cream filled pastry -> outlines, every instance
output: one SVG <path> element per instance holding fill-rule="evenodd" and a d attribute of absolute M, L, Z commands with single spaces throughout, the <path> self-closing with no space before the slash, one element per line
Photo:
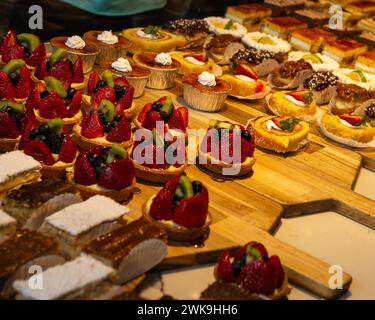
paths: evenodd
<path fill-rule="evenodd" d="M 301 59 L 302 59 L 310 63 L 314 71 L 333 71 L 339 68 L 339 64 L 336 61 L 329 57 L 321 54 L 319 53 L 312 53 L 300 51 L 293 51 L 288 54 L 288 60 L 291 61 L 297 61 Z"/>

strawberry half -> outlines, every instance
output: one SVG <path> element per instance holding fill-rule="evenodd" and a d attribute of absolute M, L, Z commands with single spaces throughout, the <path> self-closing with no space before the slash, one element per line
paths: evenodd
<path fill-rule="evenodd" d="M 151 111 L 152 105 L 152 103 L 149 103 L 145 105 L 139 114 L 137 118 L 137 119 L 142 125 L 143 126 L 144 126 L 144 122 L 147 114 L 150 109 Z"/>
<path fill-rule="evenodd" d="M 159 112 L 154 110 L 150 110 L 147 114 L 145 119 L 142 124 L 143 127 L 152 131 L 156 126 L 156 122 L 159 121 L 163 121 Z"/>
<path fill-rule="evenodd" d="M 71 63 L 68 61 L 63 60 L 59 60 L 53 65 L 49 71 L 49 75 L 54 77 L 60 81 L 67 90 L 70 86 L 72 82 L 72 78 Z"/>
<path fill-rule="evenodd" d="M 115 100 L 116 94 L 114 88 L 109 86 L 105 86 L 98 90 L 98 92 L 93 95 L 92 100 L 92 105 L 95 109 L 99 107 L 101 101 L 105 99 L 110 101 L 114 104 L 115 104 Z"/>
<path fill-rule="evenodd" d="M 289 118 L 290 117 L 284 116 L 279 116 L 281 117 L 276 117 L 272 118 L 272 120 L 277 126 L 281 128 L 282 124 L 280 122 L 285 120 Z"/>
<path fill-rule="evenodd" d="M 27 66 L 28 65 L 36 68 L 44 62 L 42 61 L 46 61 L 46 51 L 45 46 L 43 42 L 41 42 L 30 56 L 30 57 L 26 59 Z"/>
<path fill-rule="evenodd" d="M 20 135 L 20 131 L 17 127 L 16 121 L 6 112 L 0 112 L 0 138 L 4 138 L 15 139 Z"/>
<path fill-rule="evenodd" d="M 40 112 L 40 116 L 47 119 L 62 118 L 62 119 L 66 117 L 67 110 L 66 106 L 64 102 L 56 91 L 51 91 L 46 97 L 41 100 L 39 112 Z"/>
<path fill-rule="evenodd" d="M 254 80 L 258 80 L 258 77 L 255 71 L 250 67 L 246 65 L 242 64 L 237 67 L 234 72 L 235 75 L 242 75 L 250 78 Z"/>
<path fill-rule="evenodd" d="M 3 36 L 2 41 L 0 47 L 0 53 L 1 55 L 5 53 L 7 50 L 9 48 L 17 44 L 17 40 L 15 31 L 11 30 L 8 30 L 6 34 Z"/>
<path fill-rule="evenodd" d="M 254 91 L 255 93 L 259 93 L 263 92 L 265 88 L 264 84 L 259 82 L 260 83 L 257 83 L 255 88 Z"/>
<path fill-rule="evenodd" d="M 26 98 L 30 95 L 32 87 L 32 82 L 30 72 L 26 65 L 25 65 L 21 67 L 19 75 L 20 77 L 15 88 L 15 98 Z"/>
<path fill-rule="evenodd" d="M 150 214 L 153 219 L 158 220 L 168 220 L 172 219 L 173 215 L 172 208 L 172 194 L 170 190 L 166 188 L 162 188 L 157 194 L 153 200 L 150 209 Z"/>
<path fill-rule="evenodd" d="M 235 279 L 233 279 L 232 265 L 228 251 L 227 250 L 223 252 L 224 253 L 220 256 L 216 270 L 216 274 L 219 279 L 226 281 L 231 282 Z"/>
<path fill-rule="evenodd" d="M 277 288 L 281 288 L 283 284 L 285 277 L 285 273 L 280 260 L 278 256 L 273 255 L 273 256 L 270 257 L 268 261 L 269 263 L 273 264 L 277 272 Z"/>
<path fill-rule="evenodd" d="M 93 93 L 94 88 L 95 88 L 97 83 L 100 79 L 100 76 L 98 72 L 94 71 L 95 72 L 91 72 L 88 80 L 87 87 L 87 94 L 91 96 Z"/>
<path fill-rule="evenodd" d="M 126 91 L 125 92 L 116 104 L 116 111 L 118 114 L 122 114 L 124 111 L 125 110 L 131 108 L 133 99 L 134 93 L 135 90 L 133 86 L 129 85 L 130 86 L 126 87 Z"/>
<path fill-rule="evenodd" d="M 131 136 L 131 126 L 128 120 L 124 117 L 115 125 L 115 126 L 109 133 L 106 137 L 107 141 L 121 143 L 129 140 Z"/>
<path fill-rule="evenodd" d="M 81 57 L 78 57 L 74 63 L 73 65 L 72 72 L 72 83 L 80 83 L 84 82 L 83 65 Z"/>
<path fill-rule="evenodd" d="M 69 118 L 73 117 L 81 110 L 82 98 L 82 92 L 80 91 L 76 91 L 71 101 L 70 100 L 69 108 L 67 112 L 67 117 Z"/>
<path fill-rule="evenodd" d="M 345 121 L 354 126 L 358 125 L 359 123 L 360 122 L 361 122 L 362 118 L 363 117 L 359 116 L 343 115 L 339 115 L 339 118 Z"/>
<path fill-rule="evenodd" d="M 56 162 L 55 161 L 47 145 L 43 142 L 39 140 L 31 140 L 26 146 L 24 150 L 25 154 L 32 156 L 34 159 L 46 165 L 52 165 Z"/>
<path fill-rule="evenodd" d="M 187 108 L 185 107 L 181 107 L 176 110 L 181 114 L 184 121 L 184 125 L 186 129 L 188 127 L 189 113 Z"/>
<path fill-rule="evenodd" d="M 168 125 L 170 129 L 176 129 L 186 132 L 185 120 L 180 112 L 175 109 L 174 109 L 170 118 L 168 122 Z"/>
<path fill-rule="evenodd" d="M 286 93 L 286 95 L 288 95 L 297 100 L 306 104 L 310 104 L 311 103 L 313 99 L 313 95 L 312 92 L 305 90 L 301 90 L 299 91 L 295 91 Z"/>
<path fill-rule="evenodd" d="M 96 184 L 96 178 L 95 171 L 87 157 L 87 155 L 81 152 L 78 156 L 74 165 L 74 179 L 76 183 L 84 185 L 91 185 Z"/>
<path fill-rule="evenodd" d="M 7 73 L 0 71 L 0 99 L 11 99 L 15 98 L 15 91 Z"/>
<path fill-rule="evenodd" d="M 165 188 L 166 188 L 172 192 L 173 194 L 174 192 L 177 188 L 179 184 L 180 176 L 177 176 L 171 179 L 165 184 Z"/>
<path fill-rule="evenodd" d="M 240 257 L 247 253 L 248 247 L 252 247 L 258 250 L 262 256 L 268 258 L 268 253 L 266 249 L 261 243 L 254 241 L 251 242 L 245 245 L 237 251 L 234 258 L 236 259 L 240 259 Z"/>
<path fill-rule="evenodd" d="M 77 151 L 77 147 L 73 140 L 69 134 L 66 134 L 62 143 L 61 148 L 59 155 L 59 160 L 66 163 L 72 163 L 74 160 L 76 156 Z"/>
<path fill-rule="evenodd" d="M 25 54 L 24 47 L 18 44 L 16 44 L 6 49 L 2 56 L 2 60 L 4 63 L 8 63 L 10 60 L 15 59 L 23 59 L 25 58 Z"/>
<path fill-rule="evenodd" d="M 131 185 L 134 179 L 135 175 L 135 171 L 133 162 L 129 159 L 124 159 L 120 160 L 116 160 L 112 162 L 103 169 L 100 176 L 98 181 L 98 185 L 107 189 L 117 190 L 121 190 Z"/>
<path fill-rule="evenodd" d="M 118 77 L 114 79 L 113 80 L 115 85 L 123 86 L 127 87 L 130 86 L 130 85 L 126 78 L 122 76 L 123 77 Z"/>
<path fill-rule="evenodd" d="M 104 136 L 104 133 L 102 125 L 99 118 L 98 112 L 94 111 L 87 113 L 84 117 L 81 124 L 82 129 L 81 130 L 81 134 L 85 137 L 91 139 L 92 139 Z"/>

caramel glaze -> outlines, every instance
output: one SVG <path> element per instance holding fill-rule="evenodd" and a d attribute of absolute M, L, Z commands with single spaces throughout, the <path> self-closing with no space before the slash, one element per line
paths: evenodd
<path fill-rule="evenodd" d="M 138 55 L 141 62 L 151 67 L 153 67 L 165 69 L 175 69 L 179 67 L 179 63 L 176 60 L 172 59 L 172 64 L 170 65 L 162 65 L 155 62 L 156 53 L 148 52 L 144 52 Z"/>
<path fill-rule="evenodd" d="M 57 253 L 57 244 L 52 239 L 34 231 L 23 230 L 15 234 L 0 244 L 0 281 L 14 272 L 20 267 L 30 261 L 38 257 L 48 254 L 53 254 Z"/>
<path fill-rule="evenodd" d="M 51 39 L 50 41 L 53 46 L 59 48 L 64 48 L 71 52 L 87 54 L 94 54 L 98 52 L 98 47 L 97 49 L 96 45 L 91 42 L 87 41 L 85 41 L 86 43 L 85 47 L 81 49 L 74 49 L 69 47 L 65 45 L 66 40 L 67 42 L 68 37 L 64 37 L 62 36 L 60 37 L 56 37 Z"/>
<path fill-rule="evenodd" d="M 230 89 L 230 85 L 225 81 L 220 79 L 216 79 L 216 85 L 214 86 L 205 86 L 198 82 L 198 77 L 199 75 L 195 73 L 190 73 L 192 74 L 185 75 L 183 78 L 183 83 L 189 84 L 190 85 L 200 90 L 201 91 L 217 93 L 224 92 L 228 91 Z"/>
<path fill-rule="evenodd" d="M 118 38 L 118 42 L 113 44 L 108 44 L 101 41 L 97 40 L 98 35 L 102 33 L 102 31 L 98 31 L 94 30 L 96 31 L 90 31 L 85 33 L 86 38 L 87 36 L 87 40 L 88 40 L 99 45 L 104 46 L 110 47 L 117 48 L 127 47 L 130 46 L 130 41 L 120 35 L 116 34 Z"/>
<path fill-rule="evenodd" d="M 126 225 L 124 225 L 108 233 L 98 237 L 89 243 L 83 250 L 87 253 L 100 256 L 111 261 L 114 268 L 118 268 L 124 257 L 126 257 L 133 248 L 142 242 L 149 239 L 160 239 L 166 242 L 166 236 L 165 232 L 156 226 L 149 223 L 143 219 L 139 219 Z"/>

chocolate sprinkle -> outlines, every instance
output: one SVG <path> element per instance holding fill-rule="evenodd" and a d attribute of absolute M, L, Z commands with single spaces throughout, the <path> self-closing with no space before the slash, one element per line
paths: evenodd
<path fill-rule="evenodd" d="M 192 36 L 198 33 L 207 33 L 209 32 L 208 25 L 205 20 L 201 19 L 177 19 L 179 20 L 170 21 L 166 23 L 163 27 L 163 29 L 174 33 L 178 33 L 186 35 Z"/>
<path fill-rule="evenodd" d="M 240 50 L 232 57 L 232 61 L 236 64 L 244 63 L 245 62 L 255 64 L 259 64 L 266 60 L 274 58 L 274 54 L 268 51 L 264 51 L 258 50 L 254 48 L 248 48 L 244 50 Z"/>
<path fill-rule="evenodd" d="M 308 78 L 304 81 L 304 87 L 311 90 L 321 91 L 331 86 L 332 86 L 336 85 L 338 81 L 338 77 L 333 74 L 330 72 L 316 72 L 313 74 Z"/>

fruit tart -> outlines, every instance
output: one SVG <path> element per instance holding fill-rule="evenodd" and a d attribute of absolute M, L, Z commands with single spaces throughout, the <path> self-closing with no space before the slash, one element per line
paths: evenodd
<path fill-rule="evenodd" d="M 41 82 L 35 83 L 30 97 L 33 105 L 36 118 L 39 123 L 46 123 L 50 120 L 56 118 L 61 118 L 63 122 L 64 127 L 70 131 L 76 123 L 80 122 L 82 118 L 81 106 L 82 102 L 82 92 L 70 87 L 66 90 L 64 86 L 59 80 L 51 76 L 44 78 L 44 83 Z"/>
<path fill-rule="evenodd" d="M 28 33 L 21 33 L 17 35 L 13 30 L 9 30 L 3 37 L 0 46 L 1 63 L 5 64 L 14 59 L 21 59 L 25 60 L 27 65 L 29 69 L 35 69 L 46 55 L 46 50 L 44 44 L 36 35 Z"/>
<path fill-rule="evenodd" d="M 206 17 L 204 20 L 207 22 L 209 29 L 210 32 L 215 34 L 218 35 L 231 35 L 238 38 L 242 38 L 247 32 L 247 29 L 241 24 L 230 19 L 221 17 Z"/>
<path fill-rule="evenodd" d="M 78 155 L 72 171 L 67 173 L 67 178 L 75 187 L 80 193 L 84 200 L 95 195 L 103 195 L 111 198 L 119 202 L 124 202 L 130 200 L 133 195 L 136 181 L 133 162 L 128 156 L 127 151 L 119 145 L 115 143 L 110 147 L 95 147 L 87 151 L 82 152 Z"/>
<path fill-rule="evenodd" d="M 230 256 L 228 251 L 224 251 L 220 257 L 214 271 L 216 281 L 207 288 L 201 295 L 201 299 L 210 300 L 225 300 L 229 299 L 244 300 L 280 300 L 287 299 L 287 295 L 291 292 L 288 286 L 288 279 L 282 265 L 279 257 L 275 255 L 270 256 L 264 246 L 258 242 L 252 241 L 239 249 L 233 257 Z"/>
<path fill-rule="evenodd" d="M 279 68 L 279 60 L 282 61 L 282 56 L 281 58 L 279 54 L 275 54 L 269 51 L 252 48 L 245 48 L 237 51 L 230 59 L 229 64 L 232 70 L 236 70 L 239 65 L 247 65 L 254 70 L 254 71 L 259 77 L 263 77 Z"/>
<path fill-rule="evenodd" d="M 112 30 L 107 30 L 103 31 L 93 30 L 84 33 L 83 39 L 90 42 L 94 43 L 100 50 L 100 51 L 96 58 L 96 63 L 100 65 L 102 62 L 110 60 L 115 60 L 121 57 L 126 56 L 127 51 L 130 49 L 131 45 L 130 41 L 121 35 L 112 33 Z"/>
<path fill-rule="evenodd" d="M 159 27 L 150 25 L 144 28 L 134 28 L 126 29 L 122 31 L 122 35 L 130 41 L 131 41 L 133 50 L 134 48 L 136 52 L 142 51 L 165 52 L 175 51 L 176 46 L 176 37 L 170 33 L 160 29 Z"/>
<path fill-rule="evenodd" d="M 84 79 L 82 59 L 78 57 L 73 64 L 68 58 L 68 54 L 67 50 L 63 48 L 59 48 L 50 55 L 48 59 L 45 57 L 37 67 L 35 71 L 32 75 L 33 81 L 44 81 L 44 78 L 48 76 L 52 76 L 61 81 L 66 89 L 71 87 L 77 90 L 81 90 L 85 87 Z"/>
<path fill-rule="evenodd" d="M 176 39 L 176 50 L 183 50 L 192 48 L 201 47 L 205 39 L 209 35 L 209 30 L 208 25 L 206 21 L 202 19 L 177 19 L 179 20 L 170 21 L 163 25 L 162 29 L 174 35 Z"/>
<path fill-rule="evenodd" d="M 4 99 L 11 100 L 22 103 L 26 101 L 31 91 L 32 84 L 30 71 L 25 64 L 25 61 L 21 59 L 14 59 L 9 61 L 6 65 L 5 64 L 0 72 L 0 100 Z"/>
<path fill-rule="evenodd" d="M 265 149 L 273 151 L 277 153 L 285 153 L 297 151 L 307 145 L 308 143 L 309 124 L 296 118 L 287 116 L 280 117 L 270 116 L 262 116 L 249 121 L 247 128 L 251 126 L 255 141 L 255 145 Z"/>
<path fill-rule="evenodd" d="M 177 141 L 177 138 L 163 132 L 160 133 L 155 129 L 151 131 L 147 130 L 147 134 L 143 135 L 141 140 L 134 142 L 131 154 L 135 168 L 135 174 L 137 178 L 154 183 L 164 183 L 173 178 L 180 175 L 187 168 L 186 159 L 185 138 L 181 141 Z"/>
<path fill-rule="evenodd" d="M 310 63 L 314 71 L 320 72 L 331 72 L 337 69 L 339 69 L 339 65 L 336 61 L 331 58 L 326 56 L 319 53 L 312 53 L 301 51 L 291 51 L 288 55 L 288 61 L 297 61 L 301 59 L 302 59 Z"/>
<path fill-rule="evenodd" d="M 143 216 L 152 223 L 155 224 L 167 232 L 168 239 L 178 241 L 191 241 L 202 237 L 207 233 L 211 219 L 208 210 L 208 191 L 204 185 L 199 181 L 191 181 L 184 173 L 168 181 L 160 191 L 146 202 L 143 207 Z"/>
<path fill-rule="evenodd" d="M 319 124 L 321 131 L 324 135 L 332 140 L 351 147 L 362 148 L 375 147 L 375 127 L 373 127 L 370 120 L 367 116 L 353 115 L 333 115 L 326 113 L 321 119 Z"/>
<path fill-rule="evenodd" d="M 97 109 L 93 109 L 86 111 L 86 112 L 81 123 L 78 123 L 74 126 L 73 131 L 77 140 L 77 144 L 83 149 L 87 149 L 96 146 L 110 147 L 115 142 L 125 148 L 131 147 L 132 141 L 132 136 L 130 120 L 122 113 L 117 112 L 113 103 L 109 100 L 103 99 Z"/>
<path fill-rule="evenodd" d="M 177 136 L 187 132 L 188 124 L 188 108 L 183 107 L 176 108 L 173 103 L 171 96 L 165 96 L 152 103 L 147 103 L 143 108 L 139 114 L 137 118 L 134 119 L 134 123 L 137 128 L 144 128 L 152 131 L 153 129 L 157 127 L 157 122 L 160 121 L 164 122 L 164 126 L 166 130 Z M 179 129 L 179 132 L 175 131 Z"/>
<path fill-rule="evenodd" d="M 174 82 L 181 64 L 176 60 L 177 59 L 172 58 L 170 54 L 166 53 L 142 52 L 143 53 L 138 53 L 133 56 L 134 61 L 141 66 L 148 69 L 151 73 L 146 86 L 153 89 L 166 89 L 170 88 L 174 86 Z"/>
<path fill-rule="evenodd" d="M 104 70 L 100 75 L 95 71 L 91 73 L 87 85 L 87 95 L 83 95 L 83 101 L 88 109 L 92 108 L 97 109 L 103 99 L 110 100 L 115 106 L 117 114 L 125 114 L 126 117 L 131 118 L 134 114 L 136 107 L 135 103 L 133 102 L 133 98 L 135 90 L 133 86 L 132 87 L 124 76 L 117 77 L 109 70 Z"/>
<path fill-rule="evenodd" d="M 100 50 L 93 42 L 83 40 L 79 35 L 75 35 L 70 37 L 62 36 L 52 38 L 50 41 L 51 46 L 55 49 L 60 49 L 58 48 L 66 49 L 69 60 L 73 62 L 79 57 L 81 58 L 83 71 L 85 74 L 91 72 L 95 62 L 97 56 L 100 52 Z"/>
<path fill-rule="evenodd" d="M 142 67 L 126 58 L 121 57 L 114 61 L 104 61 L 101 65 L 102 69 L 107 69 L 111 71 L 114 77 L 125 77 L 129 84 L 134 87 L 134 98 L 140 97 L 143 93 L 151 73 L 147 68 Z"/>
<path fill-rule="evenodd" d="M 200 111 L 213 112 L 219 111 L 223 107 L 227 97 L 232 88 L 229 82 L 224 80 L 215 78 L 214 74 L 205 71 L 199 74 L 197 73 L 193 73 L 185 75 L 182 80 L 183 84 L 183 97 L 186 103 L 191 107 Z"/>
<path fill-rule="evenodd" d="M 275 72 L 268 75 L 268 82 L 273 88 L 282 90 L 289 89 L 293 90 L 298 88 L 304 81 L 306 79 L 314 73 L 313 69 L 311 64 L 303 59 L 300 59 L 296 61 L 287 61 L 281 65 L 279 69 Z"/>
<path fill-rule="evenodd" d="M 227 81 L 231 86 L 231 90 L 229 95 L 241 99 L 248 99 L 250 100 L 263 98 L 269 93 L 270 89 L 265 81 L 261 80 L 254 70 L 250 66 L 246 64 L 242 64 L 232 67 L 236 68 L 230 73 L 225 73 L 220 79 Z"/>
<path fill-rule="evenodd" d="M 41 173 L 43 178 L 50 178 L 54 177 L 65 178 L 67 168 L 72 167 L 77 154 L 77 147 L 71 136 L 63 127 L 63 123 L 62 119 L 57 118 L 49 121 L 48 124 L 43 124 L 32 129 L 30 132 L 26 131 L 22 134 L 28 137 L 23 137 L 24 141 L 24 152 L 28 155 L 41 162 L 42 166 Z"/>
<path fill-rule="evenodd" d="M 336 115 L 341 115 L 354 113 L 357 109 L 361 108 L 362 104 L 371 99 L 371 95 L 366 89 L 361 87 L 354 84 L 348 84 L 338 83 L 336 90 L 336 94 L 332 98 L 328 105 L 329 112 Z"/>
<path fill-rule="evenodd" d="M 329 103 L 336 93 L 336 86 L 338 82 L 338 77 L 331 72 L 325 72 L 319 71 L 321 72 L 315 72 L 306 79 L 303 82 L 299 87 L 300 90 L 308 90 L 312 92 L 317 105 L 323 105 Z"/>
<path fill-rule="evenodd" d="M 15 102 L 11 100 L 0 101 L 0 152 L 6 152 L 14 150 L 18 142 L 19 142 L 22 131 L 25 114 L 25 108 L 23 104 Z"/>
<path fill-rule="evenodd" d="M 206 52 L 175 52 L 171 54 L 171 57 L 178 61 L 180 63 L 180 67 L 178 73 L 182 75 L 192 73 L 201 73 L 205 71 L 207 72 L 216 73 L 219 77 L 221 74 L 221 68 L 215 64 L 215 62 L 210 58 Z"/>
<path fill-rule="evenodd" d="M 225 121 L 211 120 L 209 124 L 208 130 L 199 147 L 199 163 L 207 169 L 221 175 L 232 176 L 242 176 L 250 173 L 255 162 L 254 153 L 254 140 L 252 134 L 241 125 L 235 124 Z"/>
<path fill-rule="evenodd" d="M 278 116 L 290 116 L 295 117 L 307 122 L 314 122 L 322 115 L 322 111 L 318 109 L 316 104 L 314 100 L 313 93 L 307 90 L 301 90 L 297 91 L 281 91 L 272 93 L 267 99 L 268 107 L 272 113 Z"/>

